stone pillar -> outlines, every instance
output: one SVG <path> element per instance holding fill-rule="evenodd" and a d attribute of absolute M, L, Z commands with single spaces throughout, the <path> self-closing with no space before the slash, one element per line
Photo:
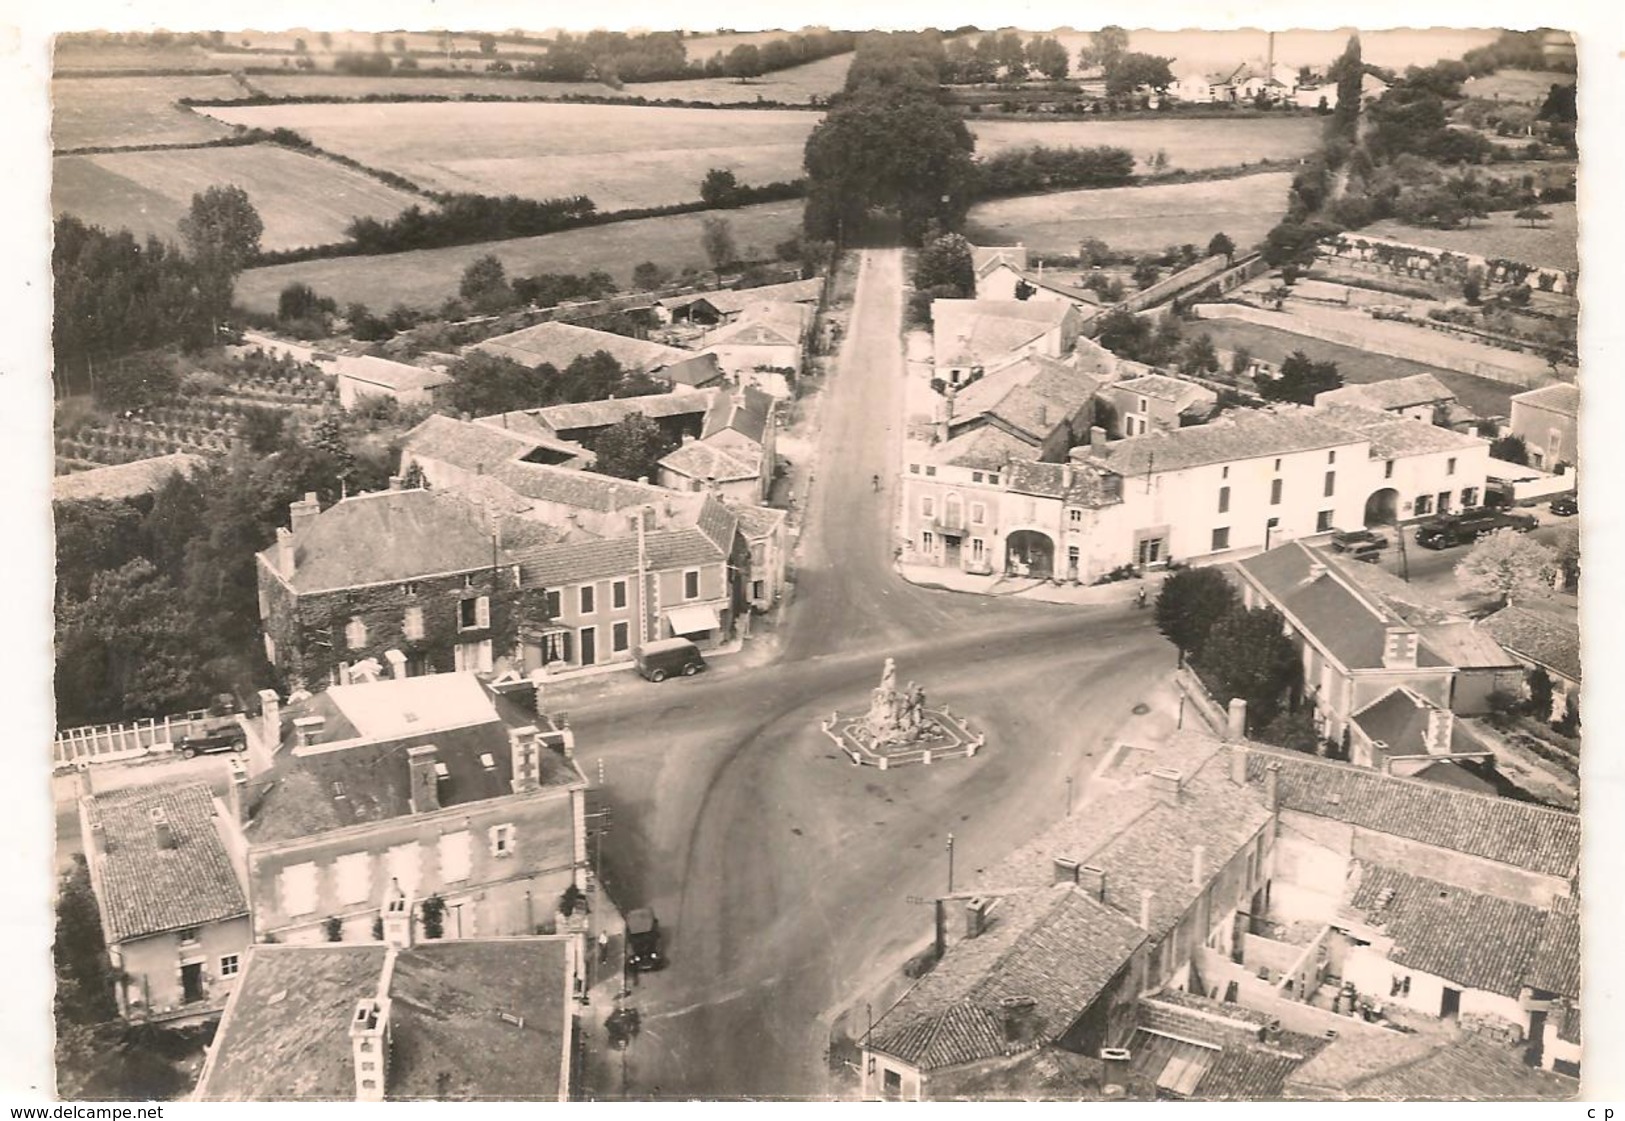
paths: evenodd
<path fill-rule="evenodd" d="M 268 752 L 274 752 L 279 744 L 281 736 L 280 699 L 274 689 L 263 689 L 258 694 L 261 705 L 260 736 L 262 743 Z"/>

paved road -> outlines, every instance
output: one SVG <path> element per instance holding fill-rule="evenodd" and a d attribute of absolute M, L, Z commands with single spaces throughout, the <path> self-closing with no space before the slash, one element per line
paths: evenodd
<path fill-rule="evenodd" d="M 667 933 L 670 970 L 642 978 L 635 998 L 645 1028 L 628 1056 L 624 1094 L 634 1097 L 804 1097 L 824 1093 L 825 1015 L 858 997 L 859 979 L 929 939 L 931 910 L 906 902 L 946 886 L 946 833 L 954 832 L 960 883 L 1064 812 L 1065 775 L 1077 778 L 1173 656 L 1142 613 L 1122 608 L 1072 608 L 919 589 L 898 579 L 890 568 L 892 492 L 902 388 L 900 253 L 867 253 L 846 344 L 822 406 L 819 463 L 781 660 L 765 669 L 719 669 L 704 677 L 574 699 L 569 704 L 587 767 L 602 757 L 614 822 L 603 855 L 605 880 L 621 906 L 654 905 Z M 849 766 L 817 728 L 820 716 L 865 705 L 886 654 L 896 655 L 900 673 L 990 732 L 990 748 L 977 758 L 885 772 Z M 600 1092 L 621 1093 L 618 1060 L 594 1079 Z M 879 497 L 870 484 L 877 472 L 889 481 Z"/>

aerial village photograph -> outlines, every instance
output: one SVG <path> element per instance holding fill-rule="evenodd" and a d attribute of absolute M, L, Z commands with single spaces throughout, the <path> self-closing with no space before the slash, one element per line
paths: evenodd
<path fill-rule="evenodd" d="M 54 531 L 51 795 L 50 952 L 55 1066 L 40 1094 L 63 1101 L 1556 1101 L 1583 1099 L 1581 805 L 1585 716 L 1581 646 L 1579 113 L 1577 37 L 1562 28 L 1137 30 L 1130 8 L 1072 13 L 1085 27 L 975 23 L 874 32 L 861 23 L 695 26 L 674 6 L 664 26 L 430 25 L 267 29 L 59 31 L 49 57 L 50 524 Z"/>

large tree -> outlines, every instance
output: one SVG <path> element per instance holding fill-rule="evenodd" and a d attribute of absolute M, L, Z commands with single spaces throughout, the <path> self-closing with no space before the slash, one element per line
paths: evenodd
<path fill-rule="evenodd" d="M 1155 621 L 1159 631 L 1176 645 L 1183 658 L 1194 658 L 1200 654 L 1210 631 L 1240 601 L 1235 588 L 1218 567 L 1180 569 L 1166 578 L 1155 604 Z"/>
<path fill-rule="evenodd" d="M 1529 456 L 1526 441 L 1520 436 L 1513 434 L 1507 434 L 1491 441 L 1489 449 L 1490 456 L 1495 459 L 1522 466 L 1528 466 Z"/>
<path fill-rule="evenodd" d="M 632 413 L 599 434 L 591 445 L 596 457 L 595 471 L 627 479 L 653 479 L 657 477 L 659 460 L 671 450 L 671 445 L 655 422 L 640 413 Z"/>
<path fill-rule="evenodd" d="M 246 192 L 238 186 L 210 186 L 205 191 L 193 195 L 188 213 L 179 220 L 178 229 L 192 259 L 197 264 L 203 283 L 202 294 L 209 314 L 217 323 L 229 314 L 236 276 L 259 254 L 264 225 Z"/>
<path fill-rule="evenodd" d="M 709 207 L 728 208 L 739 205 L 739 197 L 740 185 L 733 170 L 722 168 L 713 168 L 708 171 L 701 184 L 700 191 L 701 200 Z"/>
<path fill-rule="evenodd" d="M 1109 95 L 1120 96 L 1144 88 L 1161 91 L 1167 88 L 1174 81 L 1171 69 L 1173 59 L 1141 53 L 1127 53 L 1115 59 L 1106 69 L 1106 90 Z"/>
<path fill-rule="evenodd" d="M 1514 595 L 1524 595 L 1550 590 L 1559 572 L 1556 551 L 1509 526 L 1499 530 L 1480 540 L 1456 566 L 1455 575 L 1460 586 L 1468 592 L 1496 596 L 1499 605 L 1510 603 Z"/>
<path fill-rule="evenodd" d="M 738 261 L 738 253 L 731 224 L 727 218 L 712 216 L 702 219 L 702 247 L 717 277 L 720 287 L 723 268 Z"/>
<path fill-rule="evenodd" d="M 1128 32 L 1120 26 L 1108 25 L 1093 33 L 1089 44 L 1079 50 L 1079 68 L 1086 70 L 1098 67 L 1108 70 L 1114 62 L 1127 52 L 1129 41 Z"/>
<path fill-rule="evenodd" d="M 1250 730 L 1267 726 L 1290 701 L 1301 681 L 1301 660 L 1291 641 L 1285 636 L 1283 617 L 1271 607 L 1247 608 L 1236 605 L 1214 623 L 1195 662 L 1202 678 L 1223 705 L 1238 697 L 1247 702 L 1247 723 Z"/>
<path fill-rule="evenodd" d="M 972 246 L 964 237 L 956 234 L 946 234 L 927 243 L 920 252 L 915 265 L 913 284 L 917 291 L 927 291 L 942 287 L 952 287 L 959 298 L 969 298 L 975 294 L 975 276 Z"/>
<path fill-rule="evenodd" d="M 1069 68 L 1069 57 L 1066 48 L 1055 38 L 1048 36 L 1036 36 L 1026 45 L 1027 64 L 1047 78 L 1057 81 L 1066 78 Z"/>
<path fill-rule="evenodd" d="M 488 254 L 473 261 L 464 270 L 459 287 L 459 295 L 476 313 L 487 314 L 503 311 L 513 306 L 515 297 L 513 289 L 506 276 L 503 264 L 499 258 Z"/>
<path fill-rule="evenodd" d="M 1340 388 L 1343 382 L 1334 362 L 1314 362 L 1302 351 L 1295 351 L 1282 362 L 1279 376 L 1272 378 L 1258 377 L 1257 382 L 1259 394 L 1267 400 L 1289 402 L 1312 406 L 1318 393 Z"/>
<path fill-rule="evenodd" d="M 543 380 L 538 372 L 510 359 L 491 355 L 475 350 L 450 366 L 448 372 L 453 380 L 448 388 L 447 403 L 455 411 L 476 416 L 491 415 L 545 405 Z"/>

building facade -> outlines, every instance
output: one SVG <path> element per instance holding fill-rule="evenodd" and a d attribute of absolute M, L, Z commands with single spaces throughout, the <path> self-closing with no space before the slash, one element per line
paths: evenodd
<path fill-rule="evenodd" d="M 1511 399 L 1510 433 L 1523 440 L 1527 448 L 1530 466 L 1555 473 L 1561 465 L 1577 465 L 1579 452 L 1578 437 L 1579 388 L 1574 385 L 1560 384 L 1516 394 Z"/>

